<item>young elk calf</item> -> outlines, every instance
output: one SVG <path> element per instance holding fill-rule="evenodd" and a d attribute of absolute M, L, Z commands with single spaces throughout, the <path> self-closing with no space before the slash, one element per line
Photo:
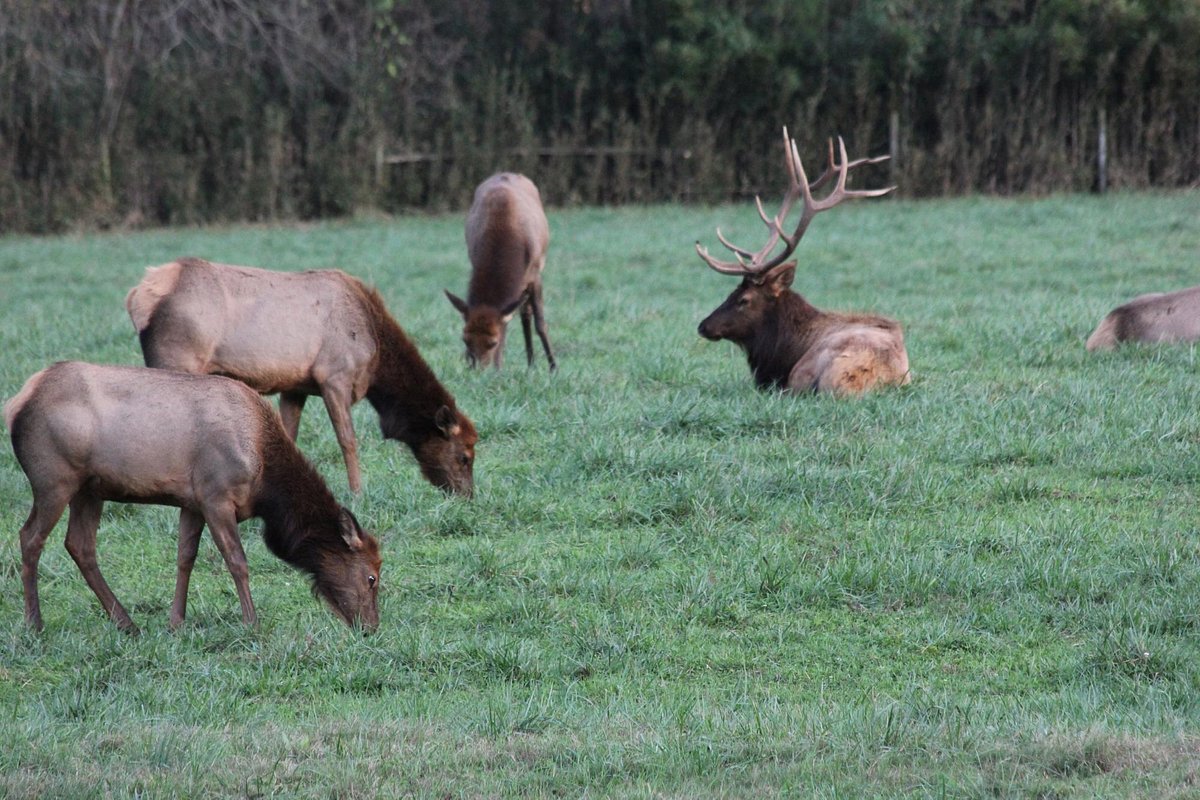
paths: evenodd
<path fill-rule="evenodd" d="M 847 198 L 880 196 L 895 188 L 850 191 L 845 188 L 848 171 L 857 165 L 882 161 L 885 157 L 848 161 L 844 144 L 839 136 L 840 164 L 834 162 L 832 141 L 829 146 L 829 168 L 810 187 L 793 140 L 784 128 L 785 159 L 791 183 L 778 214 L 770 220 L 756 197 L 759 214 L 772 232 L 764 246 L 755 253 L 733 246 L 717 231 L 718 239 L 735 254 L 736 262 L 718 261 L 697 243 L 697 253 L 715 271 L 744 278 L 738 288 L 699 325 L 698 334 L 710 340 L 730 339 L 745 351 L 756 383 L 760 388 L 776 387 L 796 393 L 827 391 L 839 395 L 859 395 L 879 385 L 906 384 L 910 381 L 908 360 L 900 324 L 883 316 L 822 311 L 808 303 L 802 296 L 790 290 L 797 262 L 783 262 L 795 249 L 815 215 L 837 205 Z M 794 201 L 803 198 L 803 210 L 794 231 L 788 236 L 782 226 Z M 816 201 L 810 192 L 836 175 L 836 185 L 827 197 Z M 772 257 L 771 252 L 782 237 L 786 249 Z"/>
<path fill-rule="evenodd" d="M 262 517 L 265 543 L 277 557 L 310 574 L 314 590 L 345 623 L 373 629 L 378 625 L 377 592 L 381 562 L 378 542 L 360 528 L 352 513 L 338 505 L 322 480 L 285 434 L 277 415 L 254 391 L 233 379 L 62 361 L 33 375 L 3 409 L 15 454 L 32 487 L 33 507 L 20 533 L 26 623 L 39 631 L 42 627 L 36 570 L 45 541 L 68 504 L 70 509 L 65 546 L 100 603 L 119 628 L 136 634 L 137 628 L 102 576 L 96 561 L 96 535 L 104 501 L 173 505 L 180 508 L 176 591 L 169 615 L 172 628 L 184 621 L 188 586 L 203 526 L 207 524 L 233 578 L 246 625 L 258 622 L 249 589 L 247 565 L 236 525 L 248 517 Z"/>
<path fill-rule="evenodd" d="M 1088 351 L 1114 349 L 1119 343 L 1129 341 L 1153 343 L 1190 342 L 1200 340 L 1200 286 L 1167 293 L 1152 293 L 1139 296 L 1109 312 L 1085 343 Z"/>
<path fill-rule="evenodd" d="M 549 228 L 537 187 L 525 176 L 513 173 L 500 173 L 489 178 L 477 187 L 467 219 L 465 233 L 472 270 L 466 302 L 446 289 L 445 294 L 464 319 L 463 339 L 470 364 L 501 366 L 507 324 L 515 313 L 520 310 L 528 365 L 532 365 L 534 357 L 530 326 L 532 320 L 542 344 L 551 370 L 557 368 L 545 325 L 541 280 L 549 241 Z"/>
<path fill-rule="evenodd" d="M 147 270 L 145 278 L 127 294 L 126 307 L 138 333 L 146 365 L 197 374 L 218 374 L 236 378 L 263 394 L 280 393 L 280 412 L 286 432 L 294 440 L 308 395 L 321 395 L 345 459 L 351 491 L 358 492 L 362 484 L 350 407 L 365 396 L 378 413 L 383 437 L 403 441 L 413 452 L 425 477 L 438 488 L 471 496 L 476 430 L 388 312 L 378 293 L 338 269 L 288 273 L 211 263 L 192 257 Z"/>

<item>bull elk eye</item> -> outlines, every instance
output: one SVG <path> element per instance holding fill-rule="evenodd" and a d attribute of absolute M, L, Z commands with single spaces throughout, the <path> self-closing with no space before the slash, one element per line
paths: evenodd
<path fill-rule="evenodd" d="M 742 309 L 750 304 L 750 299 L 748 295 L 744 295 L 737 299 L 736 306 Z"/>
<path fill-rule="evenodd" d="M 370 586 L 374 587 L 377 581 L 377 577 L 373 574 L 369 574 L 367 579 Z"/>

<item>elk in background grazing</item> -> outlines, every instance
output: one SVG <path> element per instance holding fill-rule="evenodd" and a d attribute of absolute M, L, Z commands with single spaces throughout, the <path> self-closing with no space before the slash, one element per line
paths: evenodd
<path fill-rule="evenodd" d="M 834 161 L 832 141 L 829 145 L 829 168 L 810 187 L 795 145 L 784 128 L 785 159 L 791 183 L 776 217 L 769 219 L 757 197 L 758 212 L 771 231 L 767 243 L 755 253 L 733 246 L 717 231 L 718 239 L 735 254 L 735 262 L 718 261 L 697 243 L 697 252 L 710 267 L 721 273 L 743 277 L 741 285 L 699 325 L 698 334 L 710 340 L 730 339 L 744 350 L 757 385 L 761 388 L 775 387 L 798 393 L 826 391 L 841 395 L 859 395 L 878 385 L 907 384 L 910 380 L 908 360 L 900 324 L 882 316 L 822 311 L 809 304 L 802 296 L 790 290 L 797 262 L 783 262 L 795 249 L 815 215 L 837 205 L 847 198 L 883 196 L 893 188 L 854 191 L 845 189 L 848 170 L 863 163 L 877 163 L 887 157 L 848 161 L 844 143 L 839 136 L 840 164 Z M 783 224 L 794 201 L 803 198 L 803 211 L 792 234 L 783 232 Z M 826 198 L 815 200 L 810 192 L 836 175 L 836 185 Z M 785 249 L 772 257 L 771 253 L 782 237 Z"/>
<path fill-rule="evenodd" d="M 404 442 L 412 451 L 425 477 L 436 487 L 471 496 L 476 430 L 388 312 L 378 293 L 338 269 L 289 273 L 211 263 L 200 259 L 187 258 L 152 268 L 126 298 L 126 307 L 138 333 L 146 366 L 200 374 L 218 374 L 236 378 L 263 394 L 280 393 L 280 412 L 286 432 L 294 441 L 307 396 L 321 395 L 345 459 L 351 491 L 358 492 L 361 486 L 357 444 L 349 409 L 365 396 L 379 414 L 382 436 Z"/>
<path fill-rule="evenodd" d="M 532 366 L 534 355 L 530 326 L 531 318 L 544 349 L 551 371 L 557 367 L 548 338 L 544 316 L 542 277 L 549 240 L 549 228 L 537 187 L 525 176 L 513 173 L 500 173 L 492 176 L 478 186 L 466 221 L 465 234 L 472 269 L 466 302 L 446 289 L 445 294 L 464 319 L 463 338 L 469 363 L 473 366 L 491 364 L 500 369 L 507 325 L 514 313 L 520 310 L 528 365 Z"/>
<path fill-rule="evenodd" d="M 321 478 L 288 438 L 275 412 L 249 387 L 229 379 L 131 367 L 100 366 L 79 362 L 59 362 L 33 375 L 3 409 L 16 457 L 29 481 L 34 503 L 20 534 L 26 622 L 35 629 L 42 630 L 36 570 L 46 539 L 69 504 L 66 548 L 106 612 L 120 628 L 136 634 L 137 628 L 100 573 L 96 559 L 96 535 L 104 501 L 173 505 L 180 508 L 176 590 L 170 612 L 170 626 L 177 627 L 184 621 L 188 586 L 203 526 L 207 525 L 236 585 L 245 624 L 258 622 L 249 589 L 247 565 L 236 525 L 247 517 L 262 517 L 265 543 L 276 556 L 311 575 L 313 589 L 345 623 L 372 629 L 378 625 L 377 594 L 381 558 L 377 541 L 361 529 L 351 512 L 338 505 Z"/>
<path fill-rule="evenodd" d="M 1114 349 L 1119 343 L 1129 341 L 1155 343 L 1190 342 L 1200 340 L 1200 286 L 1167 293 L 1152 293 L 1139 296 L 1110 312 L 1101 322 L 1085 343 L 1088 351 Z"/>

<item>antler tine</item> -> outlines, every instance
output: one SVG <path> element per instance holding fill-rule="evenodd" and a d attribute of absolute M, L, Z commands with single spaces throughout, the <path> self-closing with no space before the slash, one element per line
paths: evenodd
<path fill-rule="evenodd" d="M 753 252 L 732 244 L 717 229 L 717 236 L 723 245 L 734 253 L 737 262 L 721 261 L 713 257 L 697 241 L 696 249 L 701 258 L 713 269 L 724 274 L 747 276 L 760 274 L 780 264 L 792 254 L 816 214 L 834 207 L 849 198 L 878 197 L 894 190 L 895 186 L 878 189 L 850 190 L 846 188 L 849 170 L 864 164 L 876 164 L 888 159 L 888 155 L 849 161 L 843 137 L 838 136 L 838 158 L 835 159 L 832 138 L 828 142 L 828 165 L 824 173 L 812 184 L 808 181 L 797 146 L 784 126 L 785 163 L 789 178 L 789 185 L 777 214 L 772 218 L 765 212 L 760 198 L 756 196 L 756 207 L 760 217 L 770 230 L 770 236 L 763 247 Z M 791 234 L 784 233 L 783 225 L 796 199 L 802 197 L 804 202 L 800 218 Z M 811 192 L 835 176 L 837 180 L 834 189 L 821 200 L 814 200 Z M 784 241 L 784 251 L 771 256 L 780 239 Z"/>
<path fill-rule="evenodd" d="M 828 148 L 828 166 L 822 175 L 810 184 L 810 188 L 815 191 L 825 184 L 833 175 L 837 174 L 838 168 L 835 159 L 832 137 L 827 140 Z M 847 167 L 848 170 L 864 164 L 875 164 L 890 160 L 890 155 L 860 158 L 850 162 Z"/>
<path fill-rule="evenodd" d="M 722 244 L 728 249 L 735 253 L 739 258 L 739 263 L 745 257 L 751 257 L 753 253 L 743 248 L 737 246 L 727 240 L 718 228 L 716 232 L 717 237 Z"/>
<path fill-rule="evenodd" d="M 741 260 L 740 255 L 737 263 L 718 260 L 710 255 L 705 247 L 696 241 L 695 248 L 698 254 L 712 269 L 723 274 L 742 276 L 751 274 L 753 270 Z"/>

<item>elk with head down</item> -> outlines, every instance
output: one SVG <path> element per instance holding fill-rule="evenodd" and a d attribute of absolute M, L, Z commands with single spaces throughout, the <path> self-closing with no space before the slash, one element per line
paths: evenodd
<path fill-rule="evenodd" d="M 1111 311 L 1101 322 L 1085 343 L 1088 351 L 1113 349 L 1122 342 L 1169 343 L 1200 341 L 1200 285 L 1168 293 L 1151 293 L 1139 296 Z"/>
<path fill-rule="evenodd" d="M 138 333 L 146 365 L 196 374 L 218 374 L 239 379 L 263 394 L 280 393 L 280 412 L 286 432 L 295 441 L 307 396 L 321 395 L 345 460 L 351 491 L 358 492 L 361 484 L 357 445 L 350 408 L 364 396 L 378 412 L 383 437 L 403 441 L 413 453 L 426 480 L 444 490 L 471 496 L 476 429 L 422 358 L 414 344 L 387 311 L 378 293 L 340 270 L 315 270 L 293 273 L 219 264 L 189 257 L 148 270 L 143 280 L 128 293 L 125 305 Z"/>
<path fill-rule="evenodd" d="M 463 339 L 469 364 L 501 366 L 507 325 L 514 314 L 520 311 L 528 366 L 532 366 L 534 355 L 531 333 L 531 320 L 541 341 L 551 370 L 557 366 L 549 343 L 544 315 L 542 277 L 549 241 L 549 228 L 537 187 L 525 176 L 514 173 L 500 173 L 490 177 L 477 187 L 465 226 L 465 236 L 472 268 L 466 301 L 445 289 L 445 294 L 464 319 Z"/>
<path fill-rule="evenodd" d="M 254 516 L 263 519 L 263 538 L 273 554 L 311 576 L 313 589 L 345 623 L 371 629 L 378 625 L 377 592 L 381 561 L 378 541 L 362 530 L 351 512 L 337 503 L 322 479 L 291 442 L 274 411 L 248 386 L 226 378 L 131 367 L 102 366 L 79 362 L 59 362 L 33 375 L 2 410 L 14 451 L 33 492 L 32 508 L 20 532 L 26 622 L 37 631 L 42 628 L 36 571 L 44 544 L 66 507 L 70 507 L 65 546 L 106 612 L 121 629 L 135 634 L 138 629 L 105 580 L 96 561 L 96 536 L 104 501 L 159 504 L 180 507 L 176 589 L 170 612 L 172 629 L 184 621 L 189 583 L 203 527 L 206 523 L 235 583 L 245 624 L 258 622 L 249 589 L 247 563 L 238 533 L 238 522 Z"/>
<path fill-rule="evenodd" d="M 851 198 L 880 196 L 894 189 L 848 190 L 845 185 L 850 168 L 881 161 L 887 156 L 849 162 L 843 140 L 838 139 L 840 163 L 835 162 L 832 141 L 829 146 L 829 168 L 810 186 L 794 143 L 784 129 L 785 160 L 791 183 L 778 213 L 770 219 L 756 197 L 759 215 L 771 231 L 765 246 L 754 252 L 733 245 L 717 230 L 719 241 L 734 253 L 736 261 L 717 261 L 697 242 L 696 251 L 707 264 L 719 273 L 743 277 L 741 283 L 716 310 L 700 323 L 698 333 L 709 340 L 729 339 L 744 349 L 756 383 L 760 388 L 779 388 L 795 393 L 830 392 L 839 395 L 859 395 L 877 386 L 907 384 L 910 380 L 908 360 L 900 324 L 884 316 L 824 311 L 813 306 L 791 288 L 797 262 L 786 260 L 796 248 L 815 215 Z M 788 235 L 782 227 L 795 200 L 802 199 L 804 207 L 794 230 Z M 811 192 L 835 177 L 835 186 L 827 196 L 816 201 Z M 782 252 L 771 255 L 781 238 L 785 244 Z"/>

